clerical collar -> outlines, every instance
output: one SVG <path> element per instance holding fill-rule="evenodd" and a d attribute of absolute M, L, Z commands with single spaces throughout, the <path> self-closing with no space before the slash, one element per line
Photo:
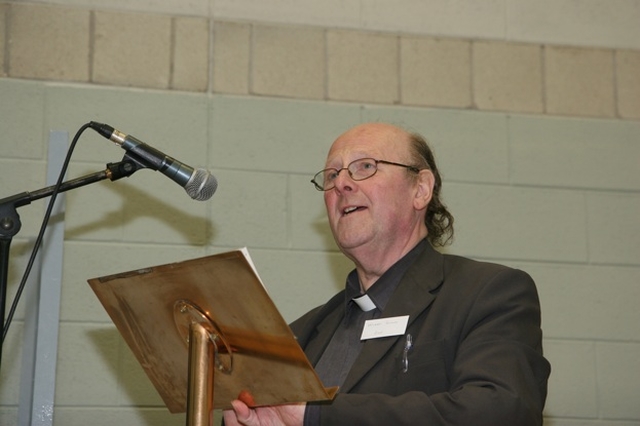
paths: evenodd
<path fill-rule="evenodd" d="M 368 312 L 376 308 L 375 304 L 371 299 L 368 294 L 363 294 L 362 296 L 356 297 L 352 299 L 360 308 L 363 312 Z"/>
<path fill-rule="evenodd" d="M 389 268 L 368 290 L 365 294 L 361 293 L 359 281 L 356 270 L 351 271 L 347 278 L 345 297 L 345 301 L 348 306 L 352 301 L 358 305 L 362 311 L 367 312 L 377 308 L 381 313 L 398 285 L 401 279 L 414 261 L 423 251 L 428 241 L 425 239 L 420 242 L 402 258 Z"/>

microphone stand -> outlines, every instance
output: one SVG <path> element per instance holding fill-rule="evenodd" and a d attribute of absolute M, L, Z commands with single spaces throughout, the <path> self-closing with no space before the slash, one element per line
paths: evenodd
<path fill-rule="evenodd" d="M 5 310 L 7 299 L 8 275 L 8 269 L 10 254 L 10 247 L 12 239 L 21 230 L 21 222 L 16 208 L 29 204 L 33 201 L 52 195 L 55 189 L 55 185 L 34 191 L 20 193 L 0 200 L 0 330 L 2 334 L 0 342 L 0 366 L 5 335 Z M 108 178 L 113 181 L 130 176 L 138 170 L 149 167 L 135 154 L 127 152 L 124 156 L 123 160 L 117 163 L 108 163 L 105 170 L 64 182 L 60 186 L 59 192 L 63 192 L 97 182 Z M 21 289 L 15 297 L 19 298 Z"/>

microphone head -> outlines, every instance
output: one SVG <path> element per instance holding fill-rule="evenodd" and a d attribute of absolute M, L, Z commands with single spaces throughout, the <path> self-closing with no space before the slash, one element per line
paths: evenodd
<path fill-rule="evenodd" d="M 184 188 L 188 195 L 193 199 L 201 201 L 208 200 L 214 194 L 217 189 L 218 185 L 217 179 L 207 170 L 201 169 L 196 169 L 187 183 Z"/>

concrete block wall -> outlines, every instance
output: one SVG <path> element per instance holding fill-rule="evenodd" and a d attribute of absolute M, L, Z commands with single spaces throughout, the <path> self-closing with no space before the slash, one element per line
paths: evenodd
<path fill-rule="evenodd" d="M 308 181 L 322 166 L 332 139 L 351 125 L 372 120 L 390 121 L 420 132 L 431 141 L 445 178 L 444 196 L 456 218 L 456 241 L 446 251 L 521 267 L 535 277 L 541 297 L 546 353 L 553 366 L 545 424 L 553 426 L 640 425 L 640 327 L 640 223 L 640 0 L 609 0 L 403 1 L 394 2 L 347 0 L 282 2 L 273 0 L 116 1 L 70 0 L 60 2 L 0 2 L 0 198 L 44 186 L 48 131 L 65 130 L 72 136 L 88 120 L 104 121 L 193 166 L 210 168 L 221 184 L 211 201 L 191 201 L 182 189 L 159 174 L 144 170 L 123 181 L 99 183 L 67 194 L 64 270 L 54 424 L 59 425 L 184 425 L 184 415 L 170 415 L 86 283 L 88 278 L 201 256 L 247 245 L 273 298 L 286 320 L 292 320 L 337 292 L 352 265 L 336 250 L 324 216 L 322 197 Z M 23 301 L 5 344 L 0 382 L 0 424 L 15 424 L 17 415 L 22 323 L 27 308 Z M 91 131 L 81 136 L 68 176 L 74 177 L 104 169 L 105 163 L 119 161 L 123 152 Z M 14 293 L 46 205 L 42 200 L 20 209 L 23 229 L 12 245 L 10 296 Z"/>

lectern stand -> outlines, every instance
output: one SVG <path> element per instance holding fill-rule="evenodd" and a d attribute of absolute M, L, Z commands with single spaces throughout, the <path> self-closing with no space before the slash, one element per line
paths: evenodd
<path fill-rule="evenodd" d="M 116 326 L 172 413 L 187 412 L 187 426 L 211 426 L 214 408 L 228 409 L 232 400 L 241 399 L 250 406 L 258 406 L 333 399 L 338 388 L 325 389 L 261 282 L 245 249 L 93 279 L 89 283 Z"/>
<path fill-rule="evenodd" d="M 191 305 L 186 301 L 181 301 L 176 304 L 177 309 L 176 324 L 180 327 L 180 318 L 183 318 L 182 326 L 188 329 L 187 341 L 189 345 L 188 366 L 188 381 L 187 414 L 186 418 L 188 426 L 207 426 L 211 424 L 213 409 L 214 377 L 215 373 L 214 364 L 221 365 L 216 359 L 218 355 L 217 343 L 220 339 L 211 323 L 203 314 L 196 316 L 190 316 L 192 310 L 197 313 L 197 308 Z"/>

